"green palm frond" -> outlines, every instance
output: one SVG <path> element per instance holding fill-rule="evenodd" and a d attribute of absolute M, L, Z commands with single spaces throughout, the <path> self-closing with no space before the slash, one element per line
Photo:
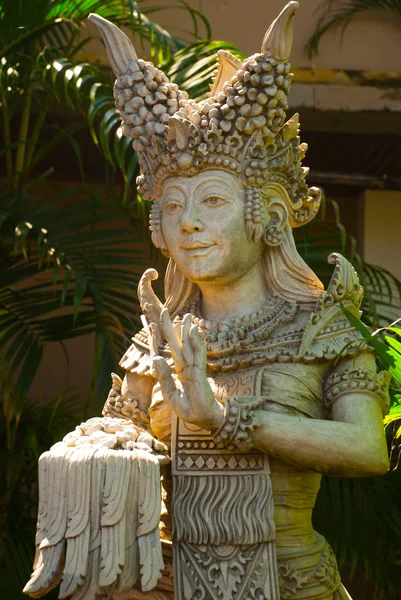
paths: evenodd
<path fill-rule="evenodd" d="M 307 52 L 310 58 L 317 54 L 321 38 L 330 30 L 340 27 L 344 30 L 355 17 L 366 12 L 381 11 L 401 14 L 401 0 L 340 0 L 327 0 L 321 6 L 322 14 L 318 21 L 316 29 L 306 46 Z"/>
<path fill-rule="evenodd" d="M 120 26 L 127 26 L 140 41 L 148 43 L 151 56 L 162 60 L 169 55 L 170 51 L 174 51 L 184 46 L 180 40 L 148 16 L 175 6 L 187 11 L 193 24 L 193 30 L 190 35 L 197 38 L 200 32 L 208 38 L 210 34 L 210 27 L 204 16 L 181 0 L 175 0 L 168 8 L 150 4 L 145 0 L 141 2 L 114 0 L 87 0 L 83 3 L 76 0 L 35 0 L 35 2 L 14 2 L 10 0 L 4 0 L 0 9 L 0 57 L 24 50 L 29 45 L 38 48 L 45 46 L 68 49 L 67 56 L 71 51 L 76 52 L 74 44 L 78 41 L 80 25 L 86 22 L 89 13 L 97 13 Z"/>
<path fill-rule="evenodd" d="M 395 471 L 381 477 L 361 479 L 347 479 L 324 476 L 313 516 L 314 525 L 328 540 L 336 555 L 340 568 L 345 567 L 351 582 L 355 573 L 362 573 L 371 590 L 371 598 L 378 600 L 399 600 L 399 582 L 401 578 L 400 552 L 401 544 L 401 510 L 398 499 L 401 488 L 401 471 Z"/>
<path fill-rule="evenodd" d="M 314 512 L 314 525 L 328 540 L 334 549 L 341 567 L 345 567 L 348 577 L 352 580 L 355 573 L 363 576 L 372 588 L 372 596 L 377 600 L 398 600 L 399 595 L 401 534 L 401 511 L 399 507 L 398 496 L 401 486 L 401 471 L 396 471 L 379 478 L 369 479 L 350 479 L 324 477 Z M 365 290 L 365 295 L 363 320 L 371 325 L 388 324 L 391 311 L 401 314 L 401 283 L 387 271 L 365 263 L 357 253 L 356 242 L 347 232 L 341 221 L 340 209 L 335 201 L 323 196 L 322 209 L 319 216 L 307 226 L 294 231 L 298 249 L 304 258 L 327 286 L 333 273 L 333 267 L 327 263 L 327 256 L 334 251 L 340 252 L 348 258 L 357 269 Z M 393 376 L 397 374 L 385 339 L 377 339 L 377 351 L 382 360 L 380 368 L 390 368 Z M 394 379 L 391 392 L 392 402 L 390 416 L 384 423 L 393 422 L 401 416 L 400 399 L 396 388 L 401 384 L 401 380 Z M 371 342 L 371 330 L 355 319 L 355 326 L 360 327 Z M 398 358 L 401 367 L 401 354 Z"/>
<path fill-rule="evenodd" d="M 2 583 L 0 597 L 5 600 L 23 598 L 22 589 L 30 575 L 34 553 L 34 541 L 35 529 L 38 459 L 40 454 L 62 438 L 67 432 L 72 430 L 82 416 L 82 404 L 77 396 L 72 395 L 67 388 L 49 402 L 45 402 L 40 398 L 27 401 L 18 424 L 14 422 L 11 437 L 15 439 L 15 448 L 8 443 L 4 419 L 0 420 L 0 573 Z M 57 598 L 57 594 L 50 594 L 47 598 Z"/>
<path fill-rule="evenodd" d="M 49 202 L 25 194 L 16 201 L 11 197 L 5 205 L 0 233 L 13 246 L 9 248 L 10 261 L 3 270 L 0 282 L 0 333 L 3 369 L 8 373 L 3 383 L 5 398 L 9 398 L 7 414 L 9 419 L 18 417 L 41 359 L 44 343 L 57 342 L 96 331 L 99 358 L 94 371 L 109 373 L 126 347 L 129 333 L 133 332 L 139 322 L 139 314 L 133 310 L 135 290 L 141 273 L 146 265 L 150 251 L 145 230 L 138 229 L 136 240 L 127 220 L 125 227 L 118 223 L 124 216 L 121 211 L 103 208 L 95 194 L 83 188 L 53 195 Z M 109 382 L 102 381 L 96 385 L 105 395 Z M 80 201 L 74 201 L 75 196 L 81 197 Z M 63 305 L 63 314 L 58 314 Z"/>

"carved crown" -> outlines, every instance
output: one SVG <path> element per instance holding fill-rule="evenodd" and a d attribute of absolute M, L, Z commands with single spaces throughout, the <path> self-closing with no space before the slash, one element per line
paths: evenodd
<path fill-rule="evenodd" d="M 89 17 L 99 29 L 104 39 L 112 68 L 117 77 L 114 90 L 116 106 L 121 115 L 124 135 L 133 138 L 133 148 L 138 154 L 141 173 L 137 180 L 139 191 L 146 200 L 155 200 L 159 187 L 167 177 L 175 175 L 190 176 L 204 169 L 218 168 L 228 170 L 238 175 L 247 186 L 261 188 L 270 182 L 279 183 L 287 190 L 290 200 L 290 222 L 294 228 L 309 221 L 317 214 L 320 203 L 320 194 L 317 188 L 308 188 L 305 178 L 309 170 L 300 165 L 308 146 L 300 142 L 298 114 L 285 123 L 289 89 L 292 77 L 288 60 L 291 51 L 293 31 L 293 17 L 299 6 L 298 2 L 290 2 L 271 25 L 263 40 L 261 51 L 242 62 L 227 51 L 219 51 L 217 69 L 208 99 L 199 103 L 192 100 L 151 63 L 138 59 L 130 40 L 114 25 L 96 14 Z"/>

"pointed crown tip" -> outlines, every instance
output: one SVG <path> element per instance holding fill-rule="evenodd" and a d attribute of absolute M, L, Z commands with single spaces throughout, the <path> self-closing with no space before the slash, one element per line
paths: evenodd
<path fill-rule="evenodd" d="M 292 1 L 287 4 L 276 19 L 273 22 L 268 29 L 263 40 L 261 52 L 266 55 L 270 55 L 280 61 L 288 61 L 291 51 L 293 39 L 293 18 L 300 5 L 298 1 Z"/>

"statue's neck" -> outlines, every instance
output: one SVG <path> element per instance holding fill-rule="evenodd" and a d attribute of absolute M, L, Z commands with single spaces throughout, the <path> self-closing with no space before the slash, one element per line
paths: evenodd
<path fill-rule="evenodd" d="M 198 284 L 201 291 L 200 311 L 203 318 L 211 320 L 219 320 L 239 317 L 257 311 L 264 305 L 269 294 L 265 283 L 261 264 L 257 264 L 254 268 L 236 279 L 227 283 L 204 283 Z"/>

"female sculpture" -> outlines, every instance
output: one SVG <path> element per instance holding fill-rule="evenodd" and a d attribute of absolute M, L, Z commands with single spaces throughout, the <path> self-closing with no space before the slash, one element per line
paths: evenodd
<path fill-rule="evenodd" d="M 297 116 L 285 123 L 290 75 L 288 60 L 292 38 L 292 18 L 299 3 L 291 1 L 266 33 L 261 52 L 242 63 L 227 53 L 222 53 L 210 98 L 198 106 L 151 64 L 137 59 L 131 43 L 118 29 L 100 17 L 92 17 L 104 36 L 111 64 L 117 76 L 115 101 L 141 163 L 140 190 L 145 199 L 153 200 L 151 220 L 152 240 L 170 259 L 165 285 L 166 299 L 164 307 L 152 292 L 150 281 L 158 275 L 147 270 L 138 289 L 145 325 L 120 363 L 126 374 L 123 382 L 113 375 L 113 386 L 101 419 L 91 419 L 41 458 L 41 496 L 35 570 L 25 592 L 38 598 L 63 577 L 60 598 L 172 598 L 189 600 L 197 598 L 278 600 L 297 599 L 340 600 L 350 598 L 341 584 L 334 556 L 325 540 L 312 529 L 311 516 L 322 473 L 355 476 L 377 475 L 386 471 L 388 462 L 381 418 L 387 403 L 388 374 L 376 374 L 374 358 L 366 347 L 359 352 L 360 337 L 343 315 L 342 304 L 359 317 L 362 292 L 355 271 L 343 257 L 334 254 L 335 272 L 327 292 L 296 251 L 291 229 L 309 222 L 319 210 L 319 191 L 305 184 L 307 170 L 300 166 L 307 147 L 299 142 Z M 168 463 L 167 453 L 172 455 L 173 494 L 169 466 L 164 466 L 163 544 L 159 537 L 160 501 L 159 466 Z M 171 513 L 173 523 L 174 583 L 168 569 L 171 563 Z"/>

